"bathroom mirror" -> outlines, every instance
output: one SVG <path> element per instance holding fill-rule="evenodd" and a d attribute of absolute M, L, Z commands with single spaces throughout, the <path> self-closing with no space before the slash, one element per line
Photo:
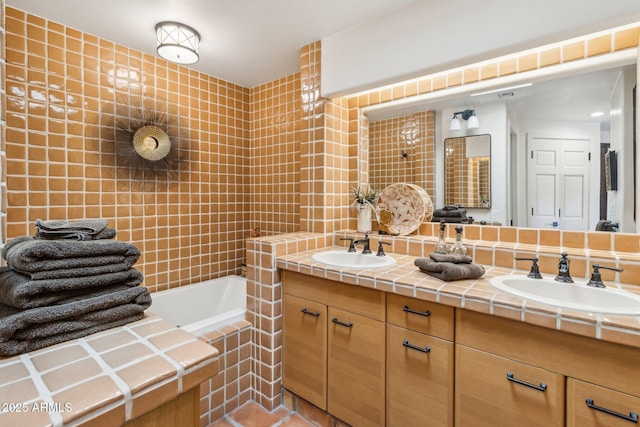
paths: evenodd
<path fill-rule="evenodd" d="M 620 223 L 619 232 L 635 232 L 635 219 L 633 215 L 633 169 L 629 164 L 619 177 L 619 183 L 629 183 L 616 191 L 607 191 L 599 169 L 607 148 L 618 151 L 622 149 L 617 144 L 631 144 L 633 111 L 632 90 L 635 85 L 637 52 L 633 51 L 604 55 L 594 60 L 587 59 L 557 66 L 543 72 L 494 79 L 488 88 L 460 87 L 419 95 L 399 101 L 370 105 L 360 111 L 367 118 L 360 139 L 370 162 L 361 168 L 361 182 L 384 182 L 378 175 L 403 172 L 404 176 L 389 178 L 399 182 L 411 182 L 424 188 L 434 201 L 434 208 L 441 208 L 452 201 L 446 198 L 445 140 L 471 137 L 483 134 L 490 134 L 490 160 L 486 166 L 490 177 L 488 199 L 478 195 L 478 201 L 474 207 L 468 201 L 460 204 L 467 205 L 476 220 L 521 227 L 569 229 L 592 231 L 601 218 Z M 566 200 L 554 201 L 551 218 L 531 218 L 531 210 L 536 201 L 529 184 L 537 178 L 529 175 L 532 137 L 536 135 L 540 139 L 573 139 L 585 139 L 589 157 L 588 168 L 584 176 L 584 192 L 580 209 L 584 219 L 578 227 L 564 227 L 570 222 L 557 218 L 558 213 L 570 212 Z M 461 131 L 450 131 L 451 113 L 473 108 L 480 121 L 479 129 L 469 130 L 463 121 Z M 374 154 L 377 134 L 390 136 L 394 143 Z M 568 137 L 560 136 L 568 126 L 581 126 Z M 392 130 L 378 128 L 380 123 L 394 123 Z M 404 124 L 418 119 L 418 127 Z M 631 153 L 633 148 L 625 145 L 625 152 Z M 407 130 L 405 139 L 401 138 L 403 128 Z M 590 116 L 599 110 L 600 116 Z"/>
<path fill-rule="evenodd" d="M 491 136 L 487 134 L 444 139 L 444 169 L 445 173 L 444 184 L 444 205 L 456 205 L 467 208 L 476 208 L 487 209 L 491 208 Z"/>

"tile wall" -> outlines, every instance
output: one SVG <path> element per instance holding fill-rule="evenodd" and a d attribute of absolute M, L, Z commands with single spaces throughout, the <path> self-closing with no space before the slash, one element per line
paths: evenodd
<path fill-rule="evenodd" d="M 300 72 L 250 89 L 251 121 L 249 156 L 250 203 L 248 207 L 251 228 L 259 227 L 262 234 L 268 235 L 300 231 L 301 157 L 301 141 L 307 137 L 308 132 L 300 126 L 303 113 L 302 107 Z"/>
<path fill-rule="evenodd" d="M 244 247 L 250 226 L 248 204 L 249 164 L 250 90 L 239 86 L 41 18 L 6 7 L 6 133 L 4 162 L 6 178 L 6 238 L 35 233 L 35 219 L 60 219 L 105 218 L 118 232 L 117 239 L 131 242 L 141 249 L 143 255 L 136 266 L 145 274 L 145 285 L 154 291 L 239 272 L 245 254 Z M 109 165 L 113 149 L 109 139 L 113 132 L 103 120 L 121 96 L 136 96 L 167 101 L 181 117 L 178 125 L 188 130 L 189 157 L 183 164 L 179 178 L 141 183 L 116 174 Z M 296 221 L 293 214 L 286 221 Z"/>

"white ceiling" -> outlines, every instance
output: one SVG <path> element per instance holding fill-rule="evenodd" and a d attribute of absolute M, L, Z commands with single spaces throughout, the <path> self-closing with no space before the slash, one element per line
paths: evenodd
<path fill-rule="evenodd" d="M 155 55 L 155 25 L 162 21 L 177 21 L 193 27 L 201 34 L 200 61 L 190 67 L 245 87 L 253 87 L 297 72 L 299 68 L 299 51 L 303 46 L 361 23 L 374 19 L 412 2 L 413 0 L 128 0 L 111 0 L 99 2 L 94 0 L 5 0 L 6 5 L 43 17 L 143 52 Z"/>

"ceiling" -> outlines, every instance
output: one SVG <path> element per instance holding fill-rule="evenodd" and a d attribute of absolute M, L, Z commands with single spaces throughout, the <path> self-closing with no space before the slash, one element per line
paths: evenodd
<path fill-rule="evenodd" d="M 191 26 L 201 34 L 200 61 L 190 67 L 225 80 L 250 88 L 299 71 L 299 48 L 361 23 L 375 19 L 412 2 L 413 0 L 189 0 L 111 0 L 102 2 L 82 0 L 5 0 L 7 5 L 155 56 L 155 25 L 162 21 L 176 21 Z"/>

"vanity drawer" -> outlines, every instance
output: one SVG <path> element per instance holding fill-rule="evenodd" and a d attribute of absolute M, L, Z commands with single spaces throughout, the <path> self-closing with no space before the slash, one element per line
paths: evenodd
<path fill-rule="evenodd" d="M 380 321 L 385 321 L 385 296 L 384 292 L 369 288 L 362 287 L 290 271 L 283 271 L 283 293 L 296 296 L 344 310 Z"/>
<path fill-rule="evenodd" d="M 456 345 L 455 390 L 455 418 L 457 426 L 491 427 L 500 426 L 510 426 L 547 427 L 564 425 L 565 377 L 560 374 L 460 345 Z"/>
<path fill-rule="evenodd" d="M 454 308 L 435 303 L 404 296 L 389 293 L 387 296 L 387 322 L 404 328 L 431 335 L 447 340 L 453 340 L 454 334 Z"/>
<path fill-rule="evenodd" d="M 593 426 L 604 427 L 629 426 L 638 422 L 637 418 L 640 413 L 640 398 L 589 383 L 570 378 L 567 382 L 567 427 L 589 427 Z"/>

